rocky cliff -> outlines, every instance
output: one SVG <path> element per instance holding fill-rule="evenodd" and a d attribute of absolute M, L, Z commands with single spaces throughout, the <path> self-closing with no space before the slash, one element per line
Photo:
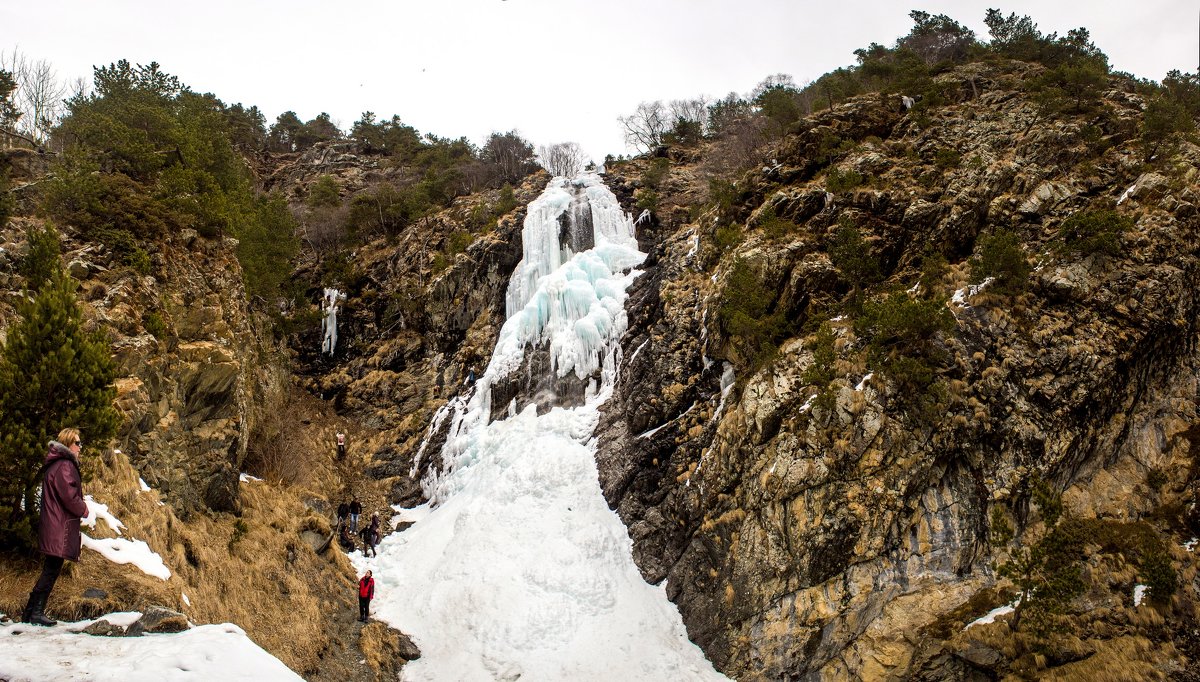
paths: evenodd
<path fill-rule="evenodd" d="M 737 180 L 731 207 L 708 203 L 703 150 L 670 150 L 669 172 L 656 183 L 656 224 L 643 234 L 654 251 L 632 297 L 622 380 L 601 428 L 600 483 L 635 540 L 635 555 L 648 581 L 665 581 L 693 636 L 719 668 L 738 679 L 985 679 L 1075 665 L 1136 640 L 1139 652 L 1116 659 L 1181 672 L 1187 625 L 1140 627 L 1130 594 L 1147 571 L 1129 555 L 1115 561 L 1097 534 L 1080 552 L 1094 556 L 1083 570 L 1090 592 L 1072 602 L 1059 626 L 1081 645 L 1069 656 L 1060 640 L 1026 649 L 970 641 L 985 625 L 963 632 L 962 625 L 1009 598 L 995 568 L 1048 532 L 1031 492 L 1043 479 L 1059 494 L 1072 523 L 1145 526 L 1184 576 L 1194 575 L 1194 558 L 1178 545 L 1198 529 L 1185 511 L 1194 505 L 1197 379 L 1197 244 L 1200 147 L 1185 141 L 1174 156 L 1147 163 L 1136 143 L 1144 101 L 1116 78 L 1091 114 L 1043 120 L 1019 85 L 1040 67 L 1005 62 L 967 65 L 938 78 L 953 96 L 948 106 L 909 111 L 898 99 L 864 95 L 794 125 L 760 167 Z M 872 308 L 852 303 L 859 292 L 871 301 L 928 298 L 952 316 L 949 329 L 924 334 L 937 378 L 924 395 L 871 361 L 869 331 L 856 320 Z M 727 314 L 738 276 L 747 269 L 785 324 L 766 360 L 747 352 Z M 988 234 L 1015 233 L 1031 271 L 1020 290 L 1001 294 L 970 275 Z M 1128 224 L 1113 252 L 1063 249 L 1063 226 L 1070 217 L 1101 207 Z M 860 281 L 837 251 L 838 233 L 853 227 L 879 270 L 876 283 Z M 609 182 L 631 201 L 648 187 L 653 159 L 612 165 Z M 1154 617 L 1196 623 L 1196 590 L 1182 582 Z M 996 531 L 1010 519 L 1019 533 L 1012 543 Z M 927 276 L 938 255 L 946 264 Z"/>

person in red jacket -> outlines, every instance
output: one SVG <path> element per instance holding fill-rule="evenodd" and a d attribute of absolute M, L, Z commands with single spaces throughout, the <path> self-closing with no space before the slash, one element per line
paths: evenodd
<path fill-rule="evenodd" d="M 374 582 L 371 570 L 367 570 L 365 574 L 359 581 L 359 621 L 364 623 L 368 621 L 370 600 L 373 598 L 374 586 Z"/>
<path fill-rule="evenodd" d="M 22 621 L 44 626 L 55 626 L 57 622 L 45 616 L 44 610 L 49 596 L 66 560 L 78 561 L 81 548 L 80 520 L 89 514 L 82 492 L 82 480 L 79 469 L 79 454 L 83 444 L 78 429 L 68 428 L 59 432 L 57 441 L 51 441 L 43 468 L 44 472 L 41 501 L 39 535 L 39 550 L 45 556 L 42 572 L 32 591 L 22 616 Z"/>

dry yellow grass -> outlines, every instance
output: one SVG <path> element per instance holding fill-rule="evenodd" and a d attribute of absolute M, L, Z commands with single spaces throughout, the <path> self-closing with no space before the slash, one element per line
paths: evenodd
<path fill-rule="evenodd" d="M 166 581 L 145 574 L 132 565 L 118 565 L 85 548 L 79 563 L 69 564 L 52 593 L 47 609 L 53 616 L 71 620 L 97 616 L 113 610 L 142 610 L 154 603 L 182 612 L 194 623 L 235 622 L 257 643 L 301 674 L 314 671 L 331 643 L 330 615 L 353 607 L 355 582 L 353 571 L 344 554 L 333 549 L 318 556 L 300 534 L 307 529 L 328 534 L 329 520 L 300 501 L 305 491 L 275 487 L 263 481 L 242 484 L 243 513 L 240 519 L 230 514 L 194 515 L 184 523 L 166 506 L 160 505 L 158 492 L 140 492 L 138 478 L 125 455 L 111 453 L 105 457 L 85 458 L 85 466 L 94 476 L 84 489 L 126 525 L 122 537 L 145 541 L 173 573 Z M 37 561 L 8 561 L 0 567 L 0 610 L 18 614 L 40 569 Z M 115 537 L 115 533 L 100 521 L 94 529 L 84 529 L 92 538 Z M 83 598 L 84 590 L 95 587 L 108 593 L 105 599 Z"/>

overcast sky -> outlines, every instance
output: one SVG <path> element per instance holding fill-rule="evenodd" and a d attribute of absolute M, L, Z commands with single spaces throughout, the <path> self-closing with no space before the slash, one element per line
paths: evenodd
<path fill-rule="evenodd" d="M 308 0 L 208 0 L 204 2 L 112 0 L 51 0 L 45 3 L 4 0 L 0 10 L 0 47 L 53 63 L 62 79 L 90 78 L 92 67 L 124 58 L 139 64 L 154 61 L 197 91 L 213 93 L 227 103 L 257 104 L 270 121 L 288 109 L 307 121 L 324 110 L 346 130 L 367 109 L 386 119 L 395 113 L 422 132 L 481 141 L 491 132 L 515 129 L 536 144 L 576 140 L 595 158 L 625 152 L 618 116 L 631 113 L 640 101 L 745 93 L 768 74 L 789 73 L 801 84 L 837 67 L 854 63 L 853 49 L 877 42 L 890 45 L 911 28 L 910 9 L 947 14 L 987 38 L 982 19 L 988 6 L 1031 16 L 1045 33 L 1085 26 L 1116 69 L 1159 81 L 1169 69 L 1197 70 L 1199 3 L 1185 0 L 1140 0 L 1136 2 L 987 1 L 783 0 L 369 0 L 348 3 Z"/>

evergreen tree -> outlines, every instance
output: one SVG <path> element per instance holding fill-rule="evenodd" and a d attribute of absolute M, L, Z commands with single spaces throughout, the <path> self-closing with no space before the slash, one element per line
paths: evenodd
<path fill-rule="evenodd" d="M 16 548 L 33 546 L 34 496 L 39 487 L 36 476 L 47 450 L 47 444 L 65 426 L 79 427 L 84 442 L 99 449 L 115 435 L 120 418 L 113 405 L 115 368 L 103 333 L 83 331 L 82 312 L 75 298 L 76 283 L 63 271 L 59 260 L 56 235 L 48 230 L 34 236 L 35 246 L 29 256 L 23 271 L 50 274 L 35 293 L 28 290 L 17 306 L 21 320 L 10 328 L 0 355 L 0 520 L 0 546 Z M 53 242 L 54 249 L 43 248 Z"/>

